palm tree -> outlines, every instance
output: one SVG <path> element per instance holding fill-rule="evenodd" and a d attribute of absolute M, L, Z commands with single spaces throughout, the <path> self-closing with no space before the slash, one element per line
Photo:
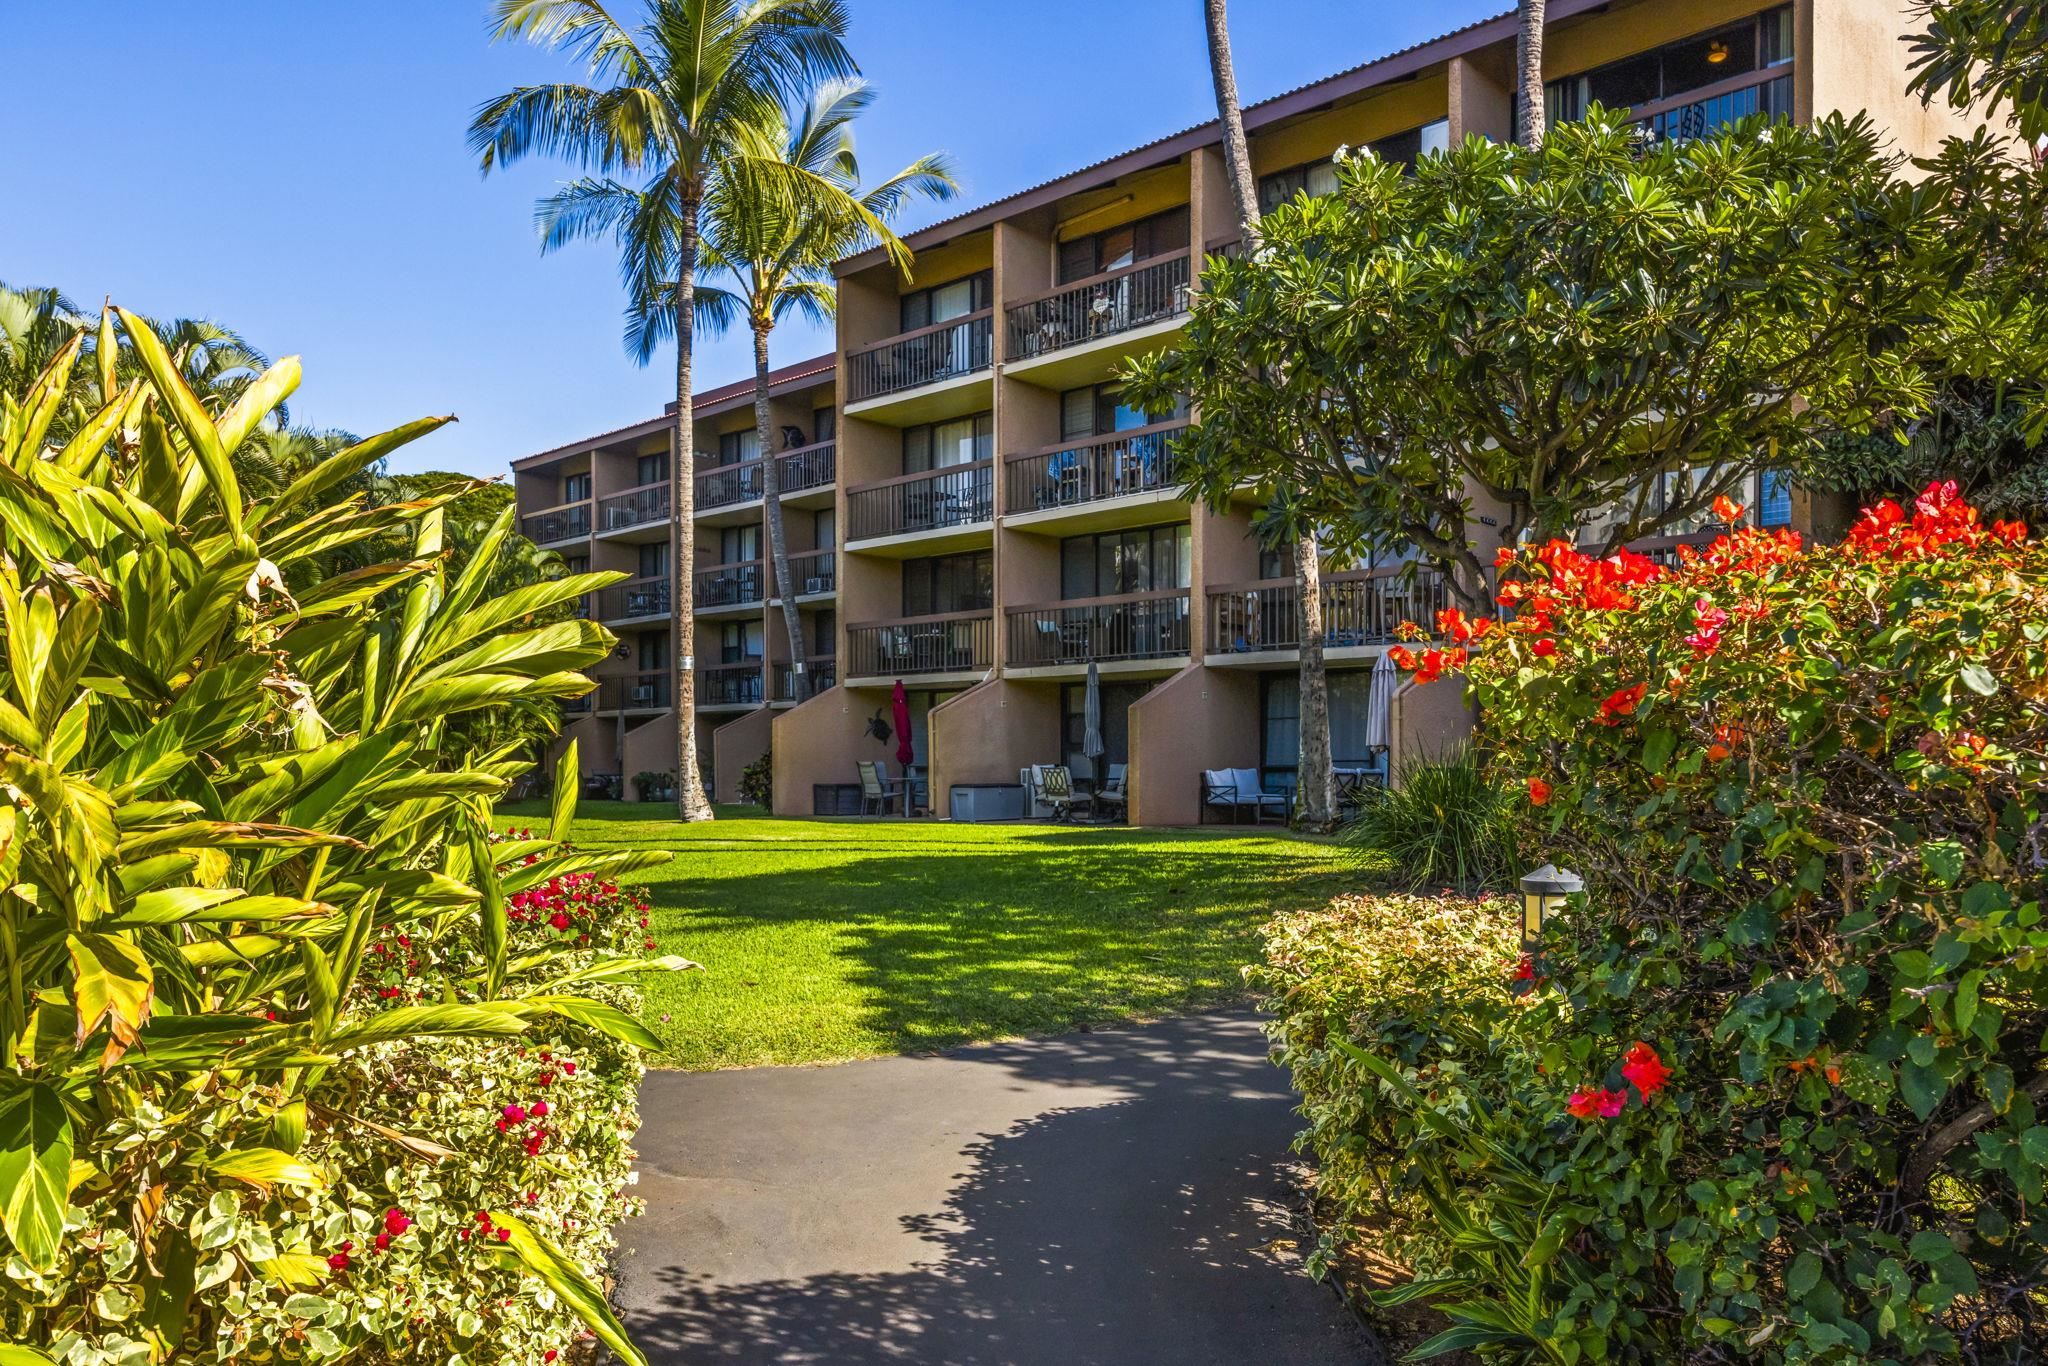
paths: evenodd
<path fill-rule="evenodd" d="M 958 190 L 943 154 L 923 156 L 873 188 L 862 190 L 851 123 L 872 101 L 872 91 L 859 80 L 829 81 L 815 90 L 793 126 L 758 130 L 760 146 L 749 148 L 750 159 L 778 158 L 808 179 L 802 201 L 792 204 L 778 187 L 750 174 L 723 177 L 705 206 L 703 269 L 727 276 L 731 290 L 698 289 L 699 320 L 720 329 L 743 316 L 752 334 L 755 366 L 754 406 L 770 552 L 793 664 L 796 702 L 809 697 L 806 644 L 791 573 L 779 489 L 779 464 L 771 446 L 770 338 L 775 325 L 791 313 L 820 324 L 832 317 L 837 302 L 830 271 L 833 261 L 878 242 L 907 269 L 908 252 L 885 224 L 912 194 L 943 200 Z"/>
<path fill-rule="evenodd" d="M 494 0 L 495 34 L 565 51 L 587 64 L 589 84 L 559 83 L 520 87 L 481 106 L 471 123 L 470 142 L 486 172 L 534 153 L 560 156 L 594 173 L 545 200 L 540 210 L 544 250 L 584 236 L 611 235 L 618 246 L 628 298 L 628 346 L 643 365 L 672 333 L 676 346 L 676 422 L 670 469 L 678 803 L 683 820 L 711 819 L 696 748 L 693 603 L 695 543 L 692 371 L 700 211 L 718 178 L 740 172 L 762 129 L 778 126 L 785 103 L 825 79 L 858 74 L 844 41 L 849 21 L 845 0 L 642 0 L 636 24 L 615 19 L 606 0 Z M 747 172 L 797 193 L 770 165 Z M 631 201 L 617 195 L 621 175 L 636 181 Z"/>
<path fill-rule="evenodd" d="M 1295 519 L 1292 548 L 1300 618 L 1299 745 L 1297 772 L 1298 819 L 1305 826 L 1320 830 L 1334 824 L 1336 813 L 1335 777 L 1331 754 L 1320 578 L 1320 552 L 1313 519 Z M 1262 243 L 1257 198 L 1230 50 L 1225 0 L 1204 0 L 1208 49 L 1221 126 L 1225 164 L 1246 254 L 1255 255 Z"/>
<path fill-rule="evenodd" d="M 1533 148 L 1541 143 L 1545 132 L 1546 110 L 1545 92 L 1542 72 L 1543 30 L 1547 0 L 1517 0 L 1517 19 L 1516 60 L 1521 121 L 1518 140 L 1524 145 Z"/>

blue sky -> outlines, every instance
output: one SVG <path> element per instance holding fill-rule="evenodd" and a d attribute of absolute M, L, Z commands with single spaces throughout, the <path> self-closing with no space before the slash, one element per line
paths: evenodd
<path fill-rule="evenodd" d="M 569 173 L 538 161 L 480 179 L 463 135 L 475 105 L 515 84 L 575 76 L 563 57 L 488 41 L 485 0 L 219 0 L 206 4 L 141 0 L 21 0 L 8 6 L 10 136 L 0 140 L 0 177 L 14 200 L 0 220 L 0 281 L 59 285 L 87 304 L 104 295 L 149 314 L 209 316 L 237 327 L 272 355 L 301 354 L 306 372 L 294 418 L 369 433 L 422 414 L 454 412 L 463 420 L 403 452 L 396 466 L 500 473 L 509 459 L 655 414 L 668 393 L 671 362 L 636 367 L 620 345 L 620 294 L 609 248 L 590 244 L 542 258 L 531 227 L 531 203 Z M 1197 0 L 853 0 L 852 47 L 879 96 L 860 133 L 863 166 L 878 176 L 931 149 L 956 159 L 964 195 L 953 206 L 917 205 L 898 226 L 909 229 L 1214 116 Z M 1351 0 L 1233 0 L 1231 23 L 1241 87 L 1248 103 L 1506 9 L 1506 0 L 1376 7 Z M 700 387 L 744 377 L 752 365 L 742 336 L 699 347 Z M 792 327 L 777 335 L 777 364 L 825 350 L 830 339 Z"/>

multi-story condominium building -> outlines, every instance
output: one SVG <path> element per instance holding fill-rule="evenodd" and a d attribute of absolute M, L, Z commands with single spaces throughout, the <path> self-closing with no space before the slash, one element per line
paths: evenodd
<path fill-rule="evenodd" d="M 1297 611 L 1288 556 L 1253 536 L 1254 506 L 1213 510 L 1182 499 L 1171 440 L 1189 415 L 1141 413 L 1118 401 L 1117 368 L 1126 357 L 1173 342 L 1206 255 L 1237 240 L 1216 125 L 1210 123 L 1130 151 L 909 235 L 916 267 L 907 281 L 876 251 L 840 262 L 836 352 L 776 374 L 777 445 L 794 554 L 790 586 L 769 584 L 749 384 L 699 396 L 697 662 L 700 744 L 717 797 L 732 800 L 740 771 L 772 745 L 776 812 L 839 810 L 861 759 L 891 760 L 897 741 L 875 738 L 899 681 L 909 693 L 912 743 L 932 809 L 945 814 L 954 788 L 1015 783 L 1026 765 L 1064 762 L 1084 783 L 1125 764 L 1130 820 L 1165 825 L 1201 819 L 1203 770 L 1253 767 L 1276 788 L 1292 783 L 1298 739 Z M 1806 121 L 1818 111 L 1868 109 L 1906 151 L 1931 150 L 1956 121 L 1904 95 L 1903 7 L 1887 0 L 1552 2 L 1545 55 L 1551 117 L 1572 118 L 1593 101 L 1627 110 L 1657 136 L 1689 137 L 1756 110 Z M 675 753 L 667 614 L 665 417 L 516 462 L 524 531 L 574 561 L 634 574 L 590 608 L 621 636 L 616 664 L 572 726 L 590 776 L 671 771 Z M 1472 135 L 1511 136 L 1514 17 L 1508 13 L 1247 108 L 1245 117 L 1263 204 L 1330 187 L 1340 145 L 1404 161 Z M 1454 689 L 1399 690 L 1382 725 L 1368 714 L 1369 673 L 1402 619 L 1427 621 L 1445 600 L 1441 583 L 1394 560 L 1326 571 L 1324 595 L 1333 757 L 1344 768 L 1380 773 L 1456 742 L 1466 722 Z M 770 595 L 795 589 L 805 609 L 814 695 L 793 706 L 784 630 Z M 1769 479 L 1749 496 L 1764 522 L 1812 522 L 1820 511 Z M 1100 675 L 1103 756 L 1083 755 L 1084 679 L 1092 663 Z"/>

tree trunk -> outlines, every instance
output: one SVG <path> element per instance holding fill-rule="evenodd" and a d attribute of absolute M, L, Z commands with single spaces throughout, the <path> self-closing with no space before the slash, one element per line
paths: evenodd
<path fill-rule="evenodd" d="M 1261 244 L 1258 204 L 1232 61 L 1227 25 L 1226 0 L 1204 0 L 1209 55 L 1221 127 L 1225 163 L 1233 202 L 1237 211 L 1244 248 L 1248 254 Z"/>
<path fill-rule="evenodd" d="M 1518 23 L 1516 45 L 1520 123 L 1518 139 L 1523 145 L 1532 148 L 1541 144 L 1545 133 L 1546 111 L 1542 61 L 1546 0 L 1518 0 Z"/>
<path fill-rule="evenodd" d="M 755 372 L 754 404 L 758 443 L 763 454 L 762 485 L 775 592 L 780 596 L 792 664 L 794 701 L 801 703 L 810 695 L 805 642 L 796 588 L 791 577 L 782 509 L 780 504 L 778 458 L 771 445 L 769 342 L 771 322 L 757 319 L 753 325 Z"/>
<path fill-rule="evenodd" d="M 685 200 L 679 238 L 675 331 L 677 344 L 675 444 L 671 465 L 671 504 L 670 569 L 672 584 L 672 667 L 674 671 L 674 712 L 677 729 L 677 786 L 679 819 L 700 822 L 715 817 L 701 782 L 696 730 L 694 638 L 694 429 L 692 396 L 694 277 L 698 253 L 696 201 Z"/>
<path fill-rule="evenodd" d="M 1329 830 L 1336 823 L 1336 802 L 1324 657 L 1324 633 L 1318 541 L 1312 534 L 1300 537 L 1295 545 L 1296 580 L 1300 617 L 1299 750 L 1297 776 L 1297 822 L 1306 829 Z"/>

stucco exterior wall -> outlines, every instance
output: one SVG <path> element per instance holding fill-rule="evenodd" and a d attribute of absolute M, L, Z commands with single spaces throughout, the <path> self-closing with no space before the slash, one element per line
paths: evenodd
<path fill-rule="evenodd" d="M 1019 769 L 1031 764 L 1059 762 L 1059 690 L 1057 685 L 1030 684 L 999 677 L 982 682 L 941 702 L 929 713 L 930 768 L 929 785 L 934 811 L 944 817 L 950 810 L 950 789 L 956 783 L 1015 783 Z"/>
<path fill-rule="evenodd" d="M 712 734 L 713 766 L 715 777 L 714 800 L 721 803 L 737 803 L 743 800 L 738 789 L 742 771 L 769 750 L 774 712 L 767 708 L 760 708 L 718 727 Z"/>
<path fill-rule="evenodd" d="M 1470 738 L 1474 716 L 1464 700 L 1462 684 L 1453 678 L 1421 686 L 1406 682 L 1397 690 L 1390 710 L 1390 775 L 1397 779 L 1401 768 L 1408 763 L 1446 756 L 1456 751 Z"/>
<path fill-rule="evenodd" d="M 1195 663 L 1155 687 L 1127 710 L 1130 764 L 1127 776 L 1130 824 L 1159 826 L 1192 825 L 1200 822 L 1200 774 L 1204 769 L 1258 765 L 1258 675 L 1246 670 L 1211 669 Z"/>
<path fill-rule="evenodd" d="M 1900 37 L 1918 27 L 1902 0 L 1800 0 L 1795 9 L 1795 42 L 1802 57 L 1803 117 L 1864 110 L 1890 134 L 1898 149 L 1912 156 L 1933 155 L 1948 136 L 1967 136 L 1981 121 L 1973 112 L 1953 111 L 1944 100 L 1927 106 L 1907 91 L 1909 50 Z"/>
<path fill-rule="evenodd" d="M 867 720 L 877 705 L 886 706 L 888 693 L 878 690 L 834 687 L 786 711 L 772 712 L 772 744 L 777 756 L 773 787 L 773 813 L 778 816 L 812 816 L 814 784 L 851 784 L 858 781 L 856 764 L 860 759 L 886 757 L 881 747 L 863 738 Z"/>

